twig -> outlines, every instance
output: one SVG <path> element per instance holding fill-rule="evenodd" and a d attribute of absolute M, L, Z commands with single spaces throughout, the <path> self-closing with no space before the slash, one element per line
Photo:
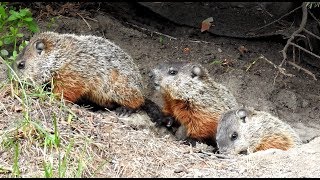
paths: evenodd
<path fill-rule="evenodd" d="M 269 23 L 261 27 L 254 29 L 253 29 L 248 32 L 259 30 L 268 26 L 275 23 L 276 22 L 280 21 L 281 19 L 289 15 L 298 9 L 301 8 L 302 5 L 294 9 L 288 13 L 287 13 L 276 20 Z"/>
<path fill-rule="evenodd" d="M 313 73 L 306 69 L 301 67 L 301 66 L 298 65 L 290 61 L 288 61 L 289 64 L 295 67 L 299 70 L 302 70 L 306 73 L 313 77 L 314 80 L 318 80 L 317 79 Z"/>
<path fill-rule="evenodd" d="M 295 34 L 295 36 L 302 37 L 302 38 L 306 38 L 306 36 L 299 34 Z"/>
<path fill-rule="evenodd" d="M 319 41 L 320 39 L 320 37 L 316 35 L 304 28 L 303 27 L 303 31 L 318 39 Z"/>
<path fill-rule="evenodd" d="M 92 30 L 91 26 L 90 25 L 85 19 L 84 17 L 83 19 L 83 15 L 82 17 L 79 13 L 76 13 L 77 15 L 81 17 L 87 25 L 90 30 Z"/>
<path fill-rule="evenodd" d="M 274 66 L 274 68 L 278 69 L 280 73 L 286 76 L 292 77 L 295 75 L 291 74 L 285 73 L 285 69 L 279 66 L 278 66 L 272 62 L 262 55 L 260 55 L 259 59 L 263 59 L 269 63 L 270 64 Z"/>
<path fill-rule="evenodd" d="M 251 63 L 249 65 L 246 70 L 246 73 L 256 62 L 256 61 L 260 59 L 262 57 L 259 57 L 256 59 Z"/>
<path fill-rule="evenodd" d="M 287 50 L 290 44 L 296 35 L 297 34 L 298 34 L 302 31 L 306 24 L 307 20 L 307 9 L 306 2 L 303 2 L 302 5 L 302 9 L 303 15 L 302 13 L 302 18 L 299 28 L 295 31 L 293 33 L 287 41 L 286 45 L 285 46 L 282 51 L 283 59 L 279 66 L 280 67 L 282 67 L 283 63 L 286 61 L 287 57 Z"/>
<path fill-rule="evenodd" d="M 92 18 L 86 17 L 83 18 L 88 19 L 95 22 L 100 22 L 97 20 Z"/>
<path fill-rule="evenodd" d="M 216 157 L 222 159 L 232 159 L 230 158 L 232 157 L 228 156 L 221 154 L 212 154 Z"/>
<path fill-rule="evenodd" d="M 295 47 L 292 47 L 293 52 L 292 50 L 293 58 L 293 62 L 295 62 Z"/>
<path fill-rule="evenodd" d="M 204 41 L 198 40 L 189 40 L 189 42 L 198 43 L 203 43 L 210 44 L 211 42 Z"/>
<path fill-rule="evenodd" d="M 308 10 L 309 13 L 318 23 L 320 27 L 320 21 L 312 14 L 314 13 L 310 13 L 312 12 Z"/>
<path fill-rule="evenodd" d="M 264 60 L 270 64 L 273 65 L 274 68 L 278 69 L 276 76 L 274 78 L 273 83 L 274 85 L 277 77 L 278 77 L 279 73 L 280 73 L 286 76 L 292 77 L 295 75 L 287 73 L 286 73 L 284 68 L 278 66 L 269 60 L 261 54 L 260 55 L 255 61 L 260 60 L 258 59 L 262 59 Z"/>
<path fill-rule="evenodd" d="M 151 33 L 151 37 L 154 32 L 155 34 L 167 37 L 167 38 L 177 40 L 177 38 L 171 36 L 158 32 L 149 30 L 145 28 L 137 26 L 137 25 L 126 22 L 126 24 L 127 24 L 134 27 L 144 31 L 146 31 L 150 33 Z"/>
<path fill-rule="evenodd" d="M 320 59 L 320 56 L 302 47 L 294 43 L 290 42 L 289 44 L 298 48 L 302 50 L 311 55 L 315 56 L 315 57 Z"/>

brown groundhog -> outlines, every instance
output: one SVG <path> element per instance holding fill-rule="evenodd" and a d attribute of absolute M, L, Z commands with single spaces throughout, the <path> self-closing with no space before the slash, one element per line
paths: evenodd
<path fill-rule="evenodd" d="M 15 66 L 18 76 L 22 79 L 30 80 L 39 85 L 53 81 L 53 92 L 72 102 L 76 102 L 84 99 L 92 102 L 100 106 L 112 109 L 122 107 L 127 110 L 135 110 L 144 104 L 145 100 L 143 94 L 143 89 L 142 78 L 138 68 L 131 57 L 118 46 L 104 38 L 90 35 L 60 34 L 52 32 L 44 32 L 33 36 L 22 52 L 18 55 Z"/>
<path fill-rule="evenodd" d="M 286 150 L 302 143 L 299 137 L 291 127 L 287 124 L 269 113 L 262 111 L 250 110 L 247 108 L 238 108 L 240 109 L 231 110 L 223 114 L 219 122 L 218 127 L 216 139 L 217 145 L 220 153 L 227 154 L 247 154 L 252 153 L 258 151 L 265 150 L 273 148 L 277 149 Z"/>
<path fill-rule="evenodd" d="M 180 128 L 185 129 L 180 131 L 185 133 L 186 137 L 196 140 L 205 141 L 210 140 L 214 141 L 212 145 L 215 145 L 215 137 L 219 118 L 223 112 L 238 106 L 235 98 L 227 88 L 211 79 L 207 69 L 197 63 L 177 62 L 179 63 L 163 63 L 151 70 L 150 76 L 154 83 L 155 88 L 161 93 L 163 100 L 163 113 L 167 116 L 172 117 L 181 124 Z"/>

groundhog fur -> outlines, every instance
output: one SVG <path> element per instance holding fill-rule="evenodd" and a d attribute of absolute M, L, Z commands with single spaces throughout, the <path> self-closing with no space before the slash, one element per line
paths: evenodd
<path fill-rule="evenodd" d="M 135 110 L 142 106 L 145 102 L 145 98 L 143 94 L 143 84 L 141 75 L 138 68 L 131 57 L 118 46 L 106 39 L 100 37 L 89 35 L 61 34 L 53 32 L 43 32 L 33 36 L 30 40 L 28 44 L 18 56 L 14 68 L 21 79 L 33 82 L 38 85 L 53 82 L 52 91 L 67 100 L 76 103 L 79 101 L 87 100 L 100 106 L 112 109 L 120 107 L 124 107 L 131 110 Z"/>
<path fill-rule="evenodd" d="M 301 144 L 301 140 L 294 130 L 287 124 L 276 117 L 267 112 L 254 110 L 253 108 L 240 108 L 232 110 L 225 112 L 219 121 L 217 133 L 216 140 L 218 147 L 220 153 L 227 154 L 248 154 L 256 152 L 273 148 L 277 149 L 286 150 L 295 146 Z"/>
<path fill-rule="evenodd" d="M 171 117 L 181 125 L 180 128 L 184 128 L 179 132 L 185 132 L 185 136 L 194 140 L 205 141 L 215 146 L 215 137 L 219 118 L 222 113 L 238 106 L 235 98 L 227 88 L 211 79 L 207 69 L 198 63 L 184 62 L 178 62 L 176 63 L 163 63 L 153 68 L 150 73 L 150 77 L 154 84 L 155 89 L 161 94 L 163 101 L 162 111 L 164 116 Z M 178 139 L 182 139 L 179 136 Z M 165 121 L 167 124 L 167 119 Z"/>

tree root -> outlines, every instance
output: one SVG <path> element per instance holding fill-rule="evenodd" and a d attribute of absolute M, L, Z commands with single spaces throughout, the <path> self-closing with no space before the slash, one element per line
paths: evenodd
<path fill-rule="evenodd" d="M 293 62 L 287 61 L 287 52 L 288 48 L 290 45 L 293 46 L 293 50 L 294 52 L 296 48 L 305 52 L 319 59 L 320 59 L 320 56 L 292 42 L 295 38 L 295 37 L 299 37 L 306 38 L 306 36 L 299 34 L 302 32 L 304 32 L 320 40 L 320 37 L 314 34 L 306 29 L 305 28 L 307 22 L 308 16 L 307 2 L 303 2 L 301 7 L 302 9 L 302 19 L 299 28 L 295 31 L 292 34 L 289 39 L 288 39 L 286 44 L 281 52 L 282 52 L 283 59 L 282 61 L 277 67 L 279 70 L 274 80 L 274 83 L 277 77 L 279 73 L 279 72 L 287 76 L 289 75 L 285 73 L 284 74 L 284 69 L 282 67 L 285 62 L 289 62 L 287 63 L 303 71 L 309 75 L 315 80 L 317 80 L 317 79 L 313 73 L 306 69 L 298 65 Z M 295 60 L 295 54 L 293 51 L 293 59 Z M 311 51 L 312 49 L 310 45 L 310 47 Z M 312 14 L 313 18 L 316 18 L 313 16 Z M 308 44 L 311 45 L 310 43 Z"/>

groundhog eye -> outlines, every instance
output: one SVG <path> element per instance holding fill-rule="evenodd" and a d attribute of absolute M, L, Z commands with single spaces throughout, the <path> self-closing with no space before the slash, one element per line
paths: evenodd
<path fill-rule="evenodd" d="M 168 74 L 171 75 L 175 75 L 179 72 L 177 70 L 171 67 L 172 68 L 169 68 Z"/>
<path fill-rule="evenodd" d="M 25 61 L 20 61 L 22 62 L 19 62 L 17 67 L 19 68 L 17 69 L 23 69 L 25 66 Z"/>
<path fill-rule="evenodd" d="M 233 132 L 231 136 L 231 140 L 233 141 L 237 139 L 238 137 L 238 136 L 237 132 Z"/>
<path fill-rule="evenodd" d="M 39 54 L 43 51 L 44 47 L 44 43 L 43 42 L 40 42 L 36 43 L 36 49 Z"/>

